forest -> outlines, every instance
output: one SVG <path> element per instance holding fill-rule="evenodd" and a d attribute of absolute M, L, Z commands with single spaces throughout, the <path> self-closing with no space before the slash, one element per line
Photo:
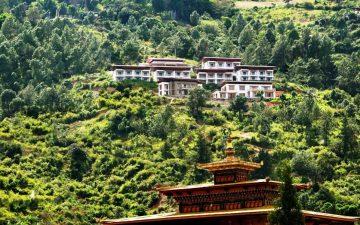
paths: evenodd
<path fill-rule="evenodd" d="M 239 8 L 236 0 L 0 0 L 0 224 L 96 224 L 100 218 L 117 218 L 174 211 L 172 202 L 161 202 L 155 188 L 159 185 L 184 185 L 211 181 L 210 174 L 196 168 L 196 164 L 222 159 L 225 143 L 223 129 L 231 129 L 236 155 L 245 160 L 264 163 L 264 167 L 251 175 L 253 179 L 269 177 L 277 179 L 274 169 L 284 160 L 290 160 L 292 173 L 296 182 L 312 183 L 312 188 L 302 192 L 298 196 L 303 209 L 360 217 L 360 16 L 353 9 L 360 6 L 358 2 L 348 0 L 338 1 L 316 0 L 312 2 L 292 1 L 283 6 Z M 238 96 L 227 108 L 210 100 L 207 90 L 195 90 L 189 98 L 172 100 L 157 96 L 156 83 L 137 81 L 114 82 L 106 71 L 114 64 L 136 64 L 144 61 L 148 56 L 185 58 L 188 63 L 194 65 L 204 56 L 242 57 L 242 64 L 277 65 L 275 88 L 284 91 L 283 95 L 270 101 L 262 99 L 246 104 L 246 100 Z M 296 12 L 296 18 L 290 16 Z"/>

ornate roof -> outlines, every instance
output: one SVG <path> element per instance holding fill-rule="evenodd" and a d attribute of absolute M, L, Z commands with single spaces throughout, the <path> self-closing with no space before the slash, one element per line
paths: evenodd
<path fill-rule="evenodd" d="M 198 167 L 209 171 L 210 172 L 215 172 L 229 170 L 238 170 L 253 171 L 262 167 L 262 164 L 252 162 L 244 161 L 236 157 L 235 156 L 235 151 L 233 150 L 232 143 L 231 144 L 232 139 L 228 137 L 227 144 L 227 149 L 225 150 L 226 156 L 226 158 L 220 161 L 212 162 L 210 163 L 198 164 Z"/>

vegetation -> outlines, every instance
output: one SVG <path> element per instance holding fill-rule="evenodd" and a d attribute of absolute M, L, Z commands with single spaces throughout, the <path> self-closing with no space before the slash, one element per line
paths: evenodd
<path fill-rule="evenodd" d="M 275 210 L 269 216 L 269 221 L 271 225 L 303 225 L 305 224 L 304 220 L 304 216 L 302 214 L 300 205 L 297 198 L 297 192 L 293 184 L 291 173 L 291 168 L 288 162 L 284 161 L 282 165 L 279 166 L 278 171 L 278 175 L 283 183 L 281 184 L 279 192 L 280 196 L 275 202 L 274 207 L 275 205 Z"/>
<path fill-rule="evenodd" d="M 154 188 L 158 185 L 194 184 L 211 180 L 209 174 L 196 168 L 196 163 L 222 159 L 225 141 L 221 131 L 228 127 L 240 139 L 233 144 L 237 154 L 245 159 L 264 163 L 264 168 L 253 174 L 253 178 L 276 177 L 273 171 L 283 160 L 289 160 L 295 182 L 312 182 L 312 188 L 299 194 L 300 205 L 305 209 L 347 215 L 359 215 L 360 163 L 360 138 L 359 17 L 351 10 L 355 3 L 346 1 L 335 5 L 321 1 L 322 7 L 315 3 L 316 11 L 291 3 L 286 7 L 240 10 L 236 9 L 230 1 L 153 1 L 149 0 L 73 1 L 16 1 L 0 0 L 0 224 L 95 224 L 97 218 L 115 218 L 156 213 L 173 210 L 172 202 L 161 202 Z M 156 83 L 136 81 L 113 82 L 105 71 L 111 63 L 138 63 L 150 55 L 163 57 L 174 56 L 197 60 L 204 56 L 242 56 L 244 63 L 277 65 L 278 69 L 275 87 L 286 92 L 272 101 L 246 102 L 239 96 L 228 109 L 206 99 L 206 91 L 195 90 L 189 99 L 168 99 L 156 96 Z M 302 23 L 283 16 L 284 12 L 300 9 L 309 14 L 316 13 L 310 22 Z"/>

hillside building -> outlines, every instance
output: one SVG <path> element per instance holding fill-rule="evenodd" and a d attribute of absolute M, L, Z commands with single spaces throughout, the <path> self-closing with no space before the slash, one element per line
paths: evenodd
<path fill-rule="evenodd" d="M 268 224 L 267 217 L 274 209 L 272 205 L 274 199 L 279 196 L 279 188 L 281 182 L 271 180 L 268 178 L 256 180 L 249 180 L 249 174 L 253 171 L 260 168 L 262 164 L 243 161 L 235 157 L 235 152 L 231 145 L 231 140 L 228 138 L 228 147 L 226 150 L 226 158 L 220 161 L 202 164 L 198 164 L 198 168 L 207 170 L 213 174 L 214 179 L 213 183 L 207 184 L 202 184 L 179 187 L 163 187 L 157 189 L 161 194 L 170 198 L 174 199 L 178 206 L 177 212 L 121 219 L 107 220 L 100 221 L 103 225 L 109 225 L 138 224 L 151 225 L 163 225 L 167 224 L 180 225 L 264 225 Z M 302 212 L 304 216 L 306 225 L 354 225 L 360 218 L 354 217 L 322 213 L 304 210 Z M 295 184 L 293 188 L 300 190 L 308 188 L 307 184 Z"/>
<path fill-rule="evenodd" d="M 197 87 L 201 87 L 202 85 L 200 81 L 196 79 L 192 79 L 168 78 L 160 78 L 158 81 L 158 94 L 159 96 L 180 97 L 184 97 L 188 95 L 190 91 L 191 90 Z"/>
<path fill-rule="evenodd" d="M 172 78 L 189 79 L 192 71 L 192 66 L 186 64 L 184 59 L 172 58 L 148 58 L 146 62 L 138 65 L 112 65 L 112 72 L 113 80 L 120 81 L 128 79 L 134 79 L 150 81 L 150 80 L 157 81 L 161 78 Z"/>
<path fill-rule="evenodd" d="M 213 98 L 218 99 L 229 100 L 234 98 L 238 95 L 242 95 L 248 98 L 260 98 L 261 96 L 264 98 L 274 98 L 275 96 L 276 90 L 273 88 L 272 83 L 274 79 L 274 72 L 277 67 L 269 66 L 240 65 L 236 65 L 234 69 L 233 77 L 232 81 L 224 81 L 221 85 L 220 90 L 213 93 Z"/>
<path fill-rule="evenodd" d="M 240 65 L 241 63 L 241 59 L 239 58 L 214 57 L 213 57 L 204 57 L 201 62 L 201 67 L 197 69 L 196 68 L 197 78 L 207 84 L 220 84 L 225 81 L 229 81 L 233 80 L 234 70 L 235 66 Z"/>

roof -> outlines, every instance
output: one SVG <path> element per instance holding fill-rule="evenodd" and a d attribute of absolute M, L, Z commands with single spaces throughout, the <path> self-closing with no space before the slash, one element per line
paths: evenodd
<path fill-rule="evenodd" d="M 185 213 L 181 214 L 173 212 L 171 213 L 165 213 L 153 215 L 135 217 L 131 218 L 116 219 L 110 220 L 102 220 L 101 223 L 104 224 L 118 225 L 123 224 L 136 224 L 150 222 L 170 221 L 183 220 L 188 220 L 210 218 L 226 217 L 235 216 L 262 215 L 267 215 L 275 210 L 270 207 L 260 207 L 258 208 L 246 208 L 234 210 L 226 211 L 203 212 L 195 213 Z M 312 211 L 302 210 L 304 216 L 324 219 L 337 221 L 350 222 L 355 222 L 359 221 L 359 217 L 355 217 L 338 215 L 325 213 L 314 212 Z"/>
<path fill-rule="evenodd" d="M 235 68 L 235 70 L 242 69 L 256 69 L 271 70 L 276 70 L 277 67 L 276 66 L 260 65 L 236 65 Z"/>
<path fill-rule="evenodd" d="M 226 150 L 225 149 L 226 157 L 222 160 L 210 163 L 198 164 L 198 167 L 207 170 L 211 172 L 229 170 L 243 170 L 252 171 L 261 168 L 262 165 L 259 163 L 250 162 L 241 160 L 239 158 L 235 157 L 235 152 L 232 147 L 231 147 Z M 231 143 L 231 140 L 228 141 Z"/>
<path fill-rule="evenodd" d="M 229 189 L 235 187 L 239 187 L 250 186 L 268 184 L 276 186 L 279 186 L 282 182 L 263 179 L 259 179 L 257 180 L 245 181 L 233 183 L 217 184 L 209 183 L 192 185 L 175 187 L 163 187 L 157 188 L 158 191 L 165 194 L 170 193 L 176 191 L 192 191 L 204 189 L 214 189 L 225 188 Z M 298 190 L 308 188 L 308 184 L 294 184 L 294 185 Z"/>
<path fill-rule="evenodd" d="M 185 60 L 186 59 L 178 58 L 153 58 L 151 57 L 146 60 L 149 63 L 151 63 L 155 61 L 171 62 L 184 62 Z"/>
<path fill-rule="evenodd" d="M 187 66 L 185 63 L 184 66 L 178 65 L 153 65 L 150 67 L 154 70 L 181 70 L 179 71 L 187 70 L 191 70 L 192 67 L 191 66 Z"/>
<path fill-rule="evenodd" d="M 152 68 L 150 66 L 140 65 L 112 65 L 112 70 L 119 69 L 148 69 Z"/>
<path fill-rule="evenodd" d="M 231 74 L 234 70 L 230 68 L 205 68 L 207 69 L 203 68 L 200 68 L 196 69 L 196 72 L 207 72 L 222 73 L 231 72 Z"/>
<path fill-rule="evenodd" d="M 265 84 L 269 84 L 269 85 L 273 83 L 273 81 L 260 81 L 256 80 L 252 81 L 226 81 L 226 80 L 222 82 L 221 86 L 223 86 L 227 84 L 257 84 L 261 85 Z"/>
<path fill-rule="evenodd" d="M 188 78 L 158 78 L 158 83 L 165 82 L 173 82 L 178 81 L 183 82 L 187 82 L 202 83 L 204 83 L 200 81 L 200 80 Z"/>
<path fill-rule="evenodd" d="M 240 62 L 241 60 L 241 58 L 224 57 L 223 57 L 204 57 L 203 59 L 202 57 L 202 62 L 213 61 L 220 61 L 235 62 Z"/>

